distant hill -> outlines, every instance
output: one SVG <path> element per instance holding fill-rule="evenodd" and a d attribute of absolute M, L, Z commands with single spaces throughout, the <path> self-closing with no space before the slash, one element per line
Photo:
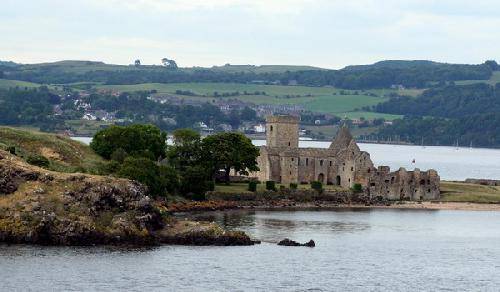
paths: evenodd
<path fill-rule="evenodd" d="M 424 60 L 383 60 L 385 61 L 380 61 L 373 64 L 367 65 L 353 65 L 345 67 L 343 70 L 363 70 L 375 68 L 383 68 L 402 69 L 406 69 L 414 67 L 426 67 L 444 65 L 448 65 L 444 63 L 440 63 L 432 61 Z"/>
<path fill-rule="evenodd" d="M 15 67 L 20 65 L 11 61 L 1 61 L 0 59 L 0 67 L 4 66 L 5 67 Z"/>
<path fill-rule="evenodd" d="M 122 85 L 148 83 L 193 83 L 197 82 L 234 83 L 249 83 L 293 85 L 318 86 L 330 86 L 347 89 L 366 89 L 389 88 L 395 85 L 400 85 L 409 88 L 425 88 L 437 83 L 452 81 L 479 80 L 490 80 L 493 71 L 498 70 L 497 62 L 489 61 L 479 65 L 456 64 L 449 64 L 418 60 L 412 61 L 398 61 L 390 60 L 380 62 L 370 65 L 350 66 L 340 70 L 330 70 L 307 66 L 279 65 L 264 65 L 260 66 L 246 65 L 231 65 L 217 66 L 210 68 L 197 67 L 187 68 L 171 68 L 158 65 L 116 65 L 93 61 L 64 61 L 49 63 L 22 65 L 14 67 L 2 67 L 0 78 L 25 81 L 44 84 L 65 84 L 81 82 L 91 82 L 112 85 Z"/>

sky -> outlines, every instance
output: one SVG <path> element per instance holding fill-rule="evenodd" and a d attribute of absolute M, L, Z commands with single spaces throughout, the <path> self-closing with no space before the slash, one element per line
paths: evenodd
<path fill-rule="evenodd" d="M 24 63 L 37 63 L 64 60 L 90 60 L 118 64 L 129 64 L 139 58 L 143 64 L 159 64 L 162 58 L 174 59 L 182 67 L 234 64 L 255 64 L 309 65 L 335 69 L 354 64 L 366 64 L 389 59 L 422 59 L 453 63 L 481 63 L 488 59 L 500 60 L 500 1 L 495 0 L 250 0 L 0 0 L 0 60 Z"/>

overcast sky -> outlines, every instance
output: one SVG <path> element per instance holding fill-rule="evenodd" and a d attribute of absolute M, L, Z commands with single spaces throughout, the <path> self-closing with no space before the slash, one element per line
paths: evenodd
<path fill-rule="evenodd" d="M 425 59 L 455 63 L 480 63 L 488 59 L 500 60 L 500 1 L 493 0 L 464 1 L 460 0 L 241 0 L 0 0 L 0 59 L 24 63 L 33 63 L 63 60 L 96 60 L 108 63 L 128 64 L 138 57 L 145 64 L 158 64 L 163 57 L 175 59 L 180 66 L 209 66 L 226 64 L 291 64 L 338 68 L 351 64 L 366 64 L 385 59 Z"/>

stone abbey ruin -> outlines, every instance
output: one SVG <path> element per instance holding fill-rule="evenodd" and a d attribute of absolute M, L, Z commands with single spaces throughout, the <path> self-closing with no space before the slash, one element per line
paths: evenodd
<path fill-rule="evenodd" d="M 269 116 L 266 120 L 266 131 L 267 141 L 266 146 L 260 146 L 260 155 L 257 160 L 260 171 L 251 174 L 261 181 L 275 181 L 283 184 L 296 183 L 309 183 L 313 181 L 319 181 L 325 184 L 338 185 L 349 189 L 356 183 L 362 184 L 364 190 L 372 196 L 380 196 L 393 200 L 429 200 L 438 199 L 440 195 L 440 177 L 435 170 L 420 171 L 418 168 L 410 172 L 403 168 L 392 172 L 388 166 L 375 167 L 369 153 L 360 150 L 358 146 L 347 127 L 342 127 L 329 148 L 299 148 L 299 118 L 294 116 Z"/>

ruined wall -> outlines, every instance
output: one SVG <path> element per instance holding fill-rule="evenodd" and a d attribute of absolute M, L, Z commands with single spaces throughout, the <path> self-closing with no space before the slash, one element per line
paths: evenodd
<path fill-rule="evenodd" d="M 435 200 L 440 198 L 440 178 L 435 170 L 430 170 L 423 172 L 418 169 L 411 171 L 401 168 L 397 171 L 391 173 L 388 167 L 379 167 L 375 175 L 370 180 L 368 190 L 371 196 L 382 196 L 392 200 Z"/>

